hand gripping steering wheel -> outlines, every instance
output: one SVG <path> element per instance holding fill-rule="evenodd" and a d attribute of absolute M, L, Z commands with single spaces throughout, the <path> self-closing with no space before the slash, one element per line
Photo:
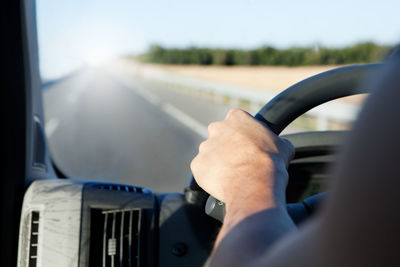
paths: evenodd
<path fill-rule="evenodd" d="M 381 68 L 383 64 L 368 64 L 366 65 L 356 65 L 343 67 L 331 70 L 311 77 L 299 82 L 288 88 L 272 99 L 255 115 L 255 119 L 261 122 L 271 129 L 274 133 L 278 135 L 294 120 L 309 110 L 323 103 L 339 98 L 362 93 L 368 93 L 365 86 L 361 86 L 365 80 Z M 205 207 L 207 214 L 221 221 L 222 221 L 225 214 L 224 204 L 205 193 L 197 184 L 192 176 L 191 184 L 185 191 L 186 199 L 190 202 L 204 205 L 205 199 L 208 197 Z M 318 194 L 305 200 L 301 203 L 292 204 L 288 204 L 288 209 L 289 213 L 293 213 L 295 217 L 304 217 L 308 215 L 308 212 L 304 213 L 304 211 L 308 211 L 319 201 L 322 196 Z"/>

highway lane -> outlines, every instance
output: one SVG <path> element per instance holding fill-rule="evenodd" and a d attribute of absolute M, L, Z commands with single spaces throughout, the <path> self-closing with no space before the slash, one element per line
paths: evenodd
<path fill-rule="evenodd" d="M 68 176 L 82 179 L 139 185 L 148 187 L 157 192 L 181 191 L 187 183 L 190 172 L 189 165 L 191 160 L 197 152 L 198 145 L 207 136 L 206 127 L 209 122 L 223 119 L 229 107 L 192 95 L 172 90 L 160 84 L 138 79 L 104 68 L 87 68 L 46 88 L 43 93 L 46 128 L 50 150 L 55 162 Z"/>

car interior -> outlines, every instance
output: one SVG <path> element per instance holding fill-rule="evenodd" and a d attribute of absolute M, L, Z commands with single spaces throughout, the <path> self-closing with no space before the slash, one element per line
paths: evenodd
<path fill-rule="evenodd" d="M 181 193 L 153 193 L 151 188 L 121 184 L 89 181 L 66 178 L 53 166 L 45 135 L 38 61 L 38 48 L 34 1 L 23 0 L 19 1 L 7 1 L 1 9 L 0 33 L 2 37 L 1 64 L 4 71 L 0 74 L 3 86 L 1 101 L 3 126 L 2 155 L 3 184 L 0 188 L 3 207 L 1 234 L 2 240 L 2 266 L 61 266 L 202 266 L 209 256 L 215 239 L 224 217 L 224 204 L 210 196 L 199 187 L 193 178 L 190 184 L 182 187 Z M 288 212 L 296 224 L 300 224 L 313 214 L 323 199 L 330 181 L 329 170 L 340 151 L 340 141 L 347 131 L 316 131 L 283 135 L 294 144 L 296 153 L 289 167 L 289 184 L 287 190 Z M 356 94 L 367 93 L 362 86 L 366 79 L 381 68 L 383 64 L 368 64 L 343 67 L 313 76 L 290 87 L 267 103 L 254 117 L 269 127 L 278 135 L 293 121 L 308 110 L 321 104 L 338 98 Z"/>

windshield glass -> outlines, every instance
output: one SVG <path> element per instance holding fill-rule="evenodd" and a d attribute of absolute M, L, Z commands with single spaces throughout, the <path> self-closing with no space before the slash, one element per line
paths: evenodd
<path fill-rule="evenodd" d="M 190 174 L 189 163 L 196 154 L 199 143 L 207 137 L 207 126 L 210 122 L 223 119 L 230 108 L 239 107 L 254 115 L 268 100 L 292 84 L 315 74 L 348 64 L 379 62 L 386 58 L 398 40 L 400 29 L 398 18 L 400 2 L 392 0 L 371 2 L 361 1 L 193 1 L 129 1 L 77 0 L 63 1 L 37 0 L 37 14 L 41 76 L 43 83 L 43 93 L 46 133 L 53 161 L 68 177 L 128 184 L 150 187 L 156 192 L 181 191 L 188 182 Z M 286 133 L 314 130 L 340 130 L 349 128 L 366 96 L 356 96 L 330 103 L 324 108 L 319 107 L 296 120 L 286 129 Z"/>

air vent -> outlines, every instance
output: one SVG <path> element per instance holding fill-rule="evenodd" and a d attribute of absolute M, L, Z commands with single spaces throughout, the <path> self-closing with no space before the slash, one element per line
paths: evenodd
<path fill-rule="evenodd" d="M 30 231 L 29 252 L 29 267 L 35 267 L 37 266 L 38 248 L 39 228 L 39 212 L 37 211 L 33 211 L 31 212 Z"/>
<path fill-rule="evenodd" d="M 139 209 L 127 210 L 113 210 L 105 211 L 97 209 L 91 209 L 90 253 L 89 266 L 93 267 L 95 266 L 112 267 L 116 266 L 125 267 L 134 267 L 139 266 L 140 260 L 139 254 L 140 244 L 140 238 L 141 212 Z"/>
<path fill-rule="evenodd" d="M 142 193 L 145 191 L 144 189 L 140 187 L 123 185 L 104 184 L 96 184 L 94 187 L 98 189 L 107 190 L 117 191 L 128 192 L 133 192 Z"/>

